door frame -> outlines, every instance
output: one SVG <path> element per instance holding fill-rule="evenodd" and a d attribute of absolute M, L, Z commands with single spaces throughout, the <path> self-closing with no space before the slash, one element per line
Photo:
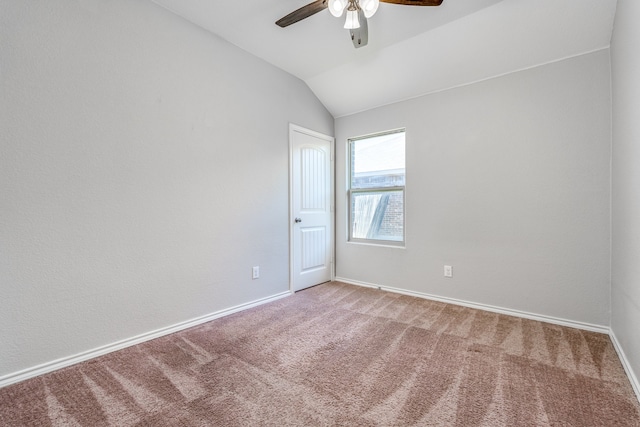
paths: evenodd
<path fill-rule="evenodd" d="M 335 231 L 335 153 L 335 138 L 300 126 L 293 123 L 289 123 L 289 210 L 288 221 L 289 243 L 289 291 L 292 295 L 295 292 L 293 288 L 294 272 L 294 255 L 293 246 L 294 242 L 293 225 L 294 221 L 293 190 L 293 136 L 294 132 L 298 132 L 324 140 L 330 143 L 330 205 L 330 210 L 331 214 L 330 223 L 331 229 L 329 234 L 331 239 L 330 245 L 331 251 L 330 257 L 331 261 L 330 270 L 330 279 L 335 281 L 335 250 L 336 246 Z"/>

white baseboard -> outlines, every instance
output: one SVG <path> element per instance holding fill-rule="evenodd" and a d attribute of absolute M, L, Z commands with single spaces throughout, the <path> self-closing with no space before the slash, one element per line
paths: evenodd
<path fill-rule="evenodd" d="M 609 335 L 616 351 L 619 357 L 632 386 L 637 398 L 640 402 L 640 382 L 626 356 L 614 332 L 611 330 Z"/>
<path fill-rule="evenodd" d="M 62 358 L 0 377 L 0 388 L 66 367 L 141 343 L 199 325 L 206 322 L 283 298 L 291 295 L 293 292 L 287 291 L 275 295 L 225 309 L 163 328 L 152 331 L 74 355 Z"/>
<path fill-rule="evenodd" d="M 403 289 L 379 285 L 340 277 L 336 277 L 335 280 L 341 282 L 361 286 L 380 289 L 386 291 L 447 303 L 512 316 L 554 324 L 564 326 L 601 333 L 609 334 L 610 328 L 606 326 L 599 325 L 565 319 L 499 307 L 452 298 L 438 296 L 430 294 Z"/>

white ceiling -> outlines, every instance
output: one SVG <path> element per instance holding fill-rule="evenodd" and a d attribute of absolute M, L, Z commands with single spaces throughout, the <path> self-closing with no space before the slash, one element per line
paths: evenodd
<path fill-rule="evenodd" d="M 348 31 L 342 28 L 344 18 L 335 18 L 326 10 L 286 28 L 277 27 L 274 21 L 313 0 L 152 0 L 201 27 L 305 81 L 335 118 L 436 91 L 461 85 L 596 50 L 609 46 L 617 0 L 444 0 L 440 7 L 417 7 L 381 3 L 377 13 L 369 21 L 369 45 L 355 50 L 350 40 Z"/>

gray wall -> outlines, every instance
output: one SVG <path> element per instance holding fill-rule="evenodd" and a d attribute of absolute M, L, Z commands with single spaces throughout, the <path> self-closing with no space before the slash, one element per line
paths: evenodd
<path fill-rule="evenodd" d="M 611 115 L 609 50 L 601 51 L 383 107 L 336 120 L 337 184 L 337 276 L 347 279 L 603 326 L 609 325 L 610 236 L 610 169 Z M 406 249 L 346 243 L 346 138 L 406 126 Z M 443 278 L 443 264 L 453 265 L 453 279 Z"/>
<path fill-rule="evenodd" d="M 333 119 L 304 83 L 158 7 L 147 0 L 77 1 L 0 0 L 0 377 L 27 368 L 288 290 L 288 123 L 292 122 L 328 134 L 333 134 Z M 261 265 L 261 279 L 251 281 L 251 266 Z"/>
<path fill-rule="evenodd" d="M 611 290 L 612 306 L 611 327 L 626 357 L 637 385 L 640 372 L 640 53 L 637 48 L 640 44 L 640 28 L 637 23 L 640 18 L 640 2 L 633 0 L 619 0 L 618 3 L 611 48 L 612 66 L 613 135 L 612 184 L 612 283 Z"/>

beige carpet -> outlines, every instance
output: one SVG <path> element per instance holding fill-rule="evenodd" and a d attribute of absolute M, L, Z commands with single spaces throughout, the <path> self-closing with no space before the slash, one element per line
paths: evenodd
<path fill-rule="evenodd" d="M 5 426 L 130 426 L 500 426 L 640 426 L 640 408 L 608 336 L 338 283 L 329 283 L 300 292 L 293 296 L 27 381 L 0 389 L 0 425 Z"/>

